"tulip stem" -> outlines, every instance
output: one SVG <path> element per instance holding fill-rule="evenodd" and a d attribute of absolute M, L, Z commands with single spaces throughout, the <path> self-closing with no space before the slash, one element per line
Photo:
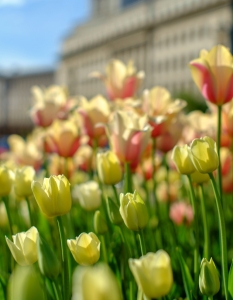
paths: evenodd
<path fill-rule="evenodd" d="M 222 119 L 222 105 L 218 106 L 218 121 L 217 138 L 217 150 L 219 162 L 218 173 L 218 179 L 219 191 L 221 203 L 222 203 L 222 184 L 221 167 L 220 151 L 221 145 L 221 137 Z"/>
<path fill-rule="evenodd" d="M 210 259 L 209 248 L 210 243 L 209 234 L 208 226 L 207 222 L 207 218 L 205 202 L 204 197 L 204 190 L 203 185 L 199 185 L 199 191 L 201 207 L 202 217 L 203 224 L 204 240 L 204 246 L 203 257 L 207 259 L 208 260 Z"/>
<path fill-rule="evenodd" d="M 141 229 L 138 233 L 138 235 L 140 246 L 142 256 L 146 254 L 146 249 L 144 235 L 143 229 Z"/>
<path fill-rule="evenodd" d="M 105 239 L 105 237 L 103 235 L 100 237 L 101 241 L 101 245 L 102 243 L 101 247 L 103 252 L 102 251 L 103 255 L 103 258 L 105 263 L 108 264 L 108 258 L 106 246 Z"/>
<path fill-rule="evenodd" d="M 132 186 L 132 179 L 131 175 L 130 164 L 127 162 L 125 162 L 125 173 L 124 182 L 125 180 L 124 185 L 124 191 L 125 195 L 127 193 L 133 193 Z"/>
<path fill-rule="evenodd" d="M 5 206 L 6 212 L 8 218 L 8 222 L 11 236 L 13 236 L 13 228 L 12 221 L 10 213 L 9 204 L 8 206 L 9 199 L 7 195 L 6 197 L 2 197 L 2 201 L 3 201 Z"/>
<path fill-rule="evenodd" d="M 31 209 L 28 197 L 25 197 L 25 199 L 27 203 L 28 210 L 30 223 L 30 228 L 33 224 L 33 221 Z"/>
<path fill-rule="evenodd" d="M 119 199 L 115 185 L 112 185 L 112 187 L 114 195 L 116 202 L 116 204 L 120 204 Z"/>
<path fill-rule="evenodd" d="M 60 297 L 60 292 L 56 281 L 52 281 L 52 285 L 55 297 L 56 300 L 61 300 Z"/>
<path fill-rule="evenodd" d="M 227 250 L 226 233 L 224 217 L 221 201 L 221 200 L 214 177 L 212 173 L 209 173 L 209 177 L 210 177 L 215 197 L 217 210 L 218 214 L 219 229 L 220 241 L 221 254 L 222 270 L 223 284 L 226 300 L 230 299 L 229 298 L 228 293 L 228 271 L 227 254 Z"/>
<path fill-rule="evenodd" d="M 69 276 L 68 257 L 67 247 L 64 229 L 63 225 L 62 218 L 61 216 L 58 216 L 57 219 L 58 226 L 60 239 L 61 247 L 62 260 L 63 268 L 62 272 L 63 286 L 63 296 L 64 300 L 68 300 L 69 298 L 70 291 L 69 280 Z"/>
<path fill-rule="evenodd" d="M 200 265 L 199 260 L 199 239 L 198 220 L 197 209 L 196 205 L 196 201 L 193 187 L 190 175 L 187 175 L 189 183 L 190 189 L 191 202 L 194 214 L 194 226 L 195 240 L 194 259 L 194 293 L 195 295 L 197 294 L 199 275 L 199 269 Z"/>

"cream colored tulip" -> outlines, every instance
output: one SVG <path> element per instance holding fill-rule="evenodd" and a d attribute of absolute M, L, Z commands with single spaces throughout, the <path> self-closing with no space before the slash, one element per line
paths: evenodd
<path fill-rule="evenodd" d="M 50 178 L 44 178 L 42 186 L 39 182 L 33 181 L 32 184 L 32 190 L 35 198 L 42 212 L 48 217 L 52 217 L 64 215 L 70 211 L 72 203 L 70 189 L 70 183 L 64 175 L 59 175 L 57 176 L 50 176 Z"/>
<path fill-rule="evenodd" d="M 182 174 L 188 175 L 192 173 L 196 170 L 191 159 L 189 149 L 187 145 L 183 145 L 185 146 L 175 146 L 172 153 L 172 159 L 176 166 L 178 172 Z"/>
<path fill-rule="evenodd" d="M 6 237 L 6 241 L 9 248 L 12 254 L 12 255 L 18 264 L 22 266 L 30 265 L 36 262 L 37 260 L 37 247 L 38 231 L 35 227 L 31 227 L 28 231 L 19 233 L 15 235 L 12 236 L 13 240 L 13 242 Z"/>
<path fill-rule="evenodd" d="M 148 253 L 144 256 L 139 259 L 129 259 L 129 266 L 139 287 L 148 298 L 160 298 L 168 294 L 171 289 L 173 282 L 173 275 L 170 258 L 168 254 L 164 250 L 160 250 L 155 253 Z"/>
<path fill-rule="evenodd" d="M 81 233 L 75 240 L 73 239 L 67 240 L 67 243 L 70 250 L 74 258 L 78 264 L 85 266 L 92 265 L 96 263 L 99 260 L 100 256 L 100 242 L 98 238 L 94 233 L 90 232 L 89 234 L 85 233 Z"/>
<path fill-rule="evenodd" d="M 83 183 L 75 186 L 73 192 L 73 193 L 77 195 L 79 199 L 79 202 L 82 208 L 87 211 L 93 211 L 99 208 L 101 204 L 101 191 L 97 182 L 93 181 L 88 181 L 90 182 Z"/>
<path fill-rule="evenodd" d="M 32 193 L 31 184 L 34 179 L 35 175 L 35 171 L 33 167 L 29 166 L 26 166 L 21 169 L 17 169 L 15 175 L 15 179 L 14 188 L 15 194 L 19 197 L 27 197 L 31 195 L 32 195 Z"/>
<path fill-rule="evenodd" d="M 15 175 L 13 171 L 6 167 L 7 166 L 2 165 L 1 167 L 0 165 L 0 197 L 3 196 L 8 196 L 11 191 L 12 185 L 14 181 Z"/>

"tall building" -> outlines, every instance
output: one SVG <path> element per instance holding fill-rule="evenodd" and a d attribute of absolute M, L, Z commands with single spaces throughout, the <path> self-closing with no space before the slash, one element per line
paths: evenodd
<path fill-rule="evenodd" d="M 91 79 L 87 76 L 93 71 L 104 71 L 106 63 L 112 58 L 122 59 L 125 63 L 132 58 L 138 70 L 145 70 L 146 76 L 143 88 L 149 88 L 156 85 L 163 85 L 173 92 L 186 90 L 197 91 L 192 81 L 188 65 L 189 61 L 199 56 L 199 51 L 203 48 L 209 49 L 219 43 L 231 47 L 232 23 L 232 0 L 129 0 L 92 0 L 93 6 L 92 18 L 86 23 L 75 28 L 71 34 L 65 39 L 62 45 L 60 62 L 56 74 L 57 82 L 68 86 L 72 94 L 83 94 L 89 98 L 98 93 L 105 93 L 102 84 L 96 79 Z"/>

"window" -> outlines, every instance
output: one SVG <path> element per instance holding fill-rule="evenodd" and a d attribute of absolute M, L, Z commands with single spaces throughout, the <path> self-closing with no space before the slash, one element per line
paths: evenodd
<path fill-rule="evenodd" d="M 139 0 L 122 0 L 122 6 L 124 7 L 132 4 L 141 1 Z"/>

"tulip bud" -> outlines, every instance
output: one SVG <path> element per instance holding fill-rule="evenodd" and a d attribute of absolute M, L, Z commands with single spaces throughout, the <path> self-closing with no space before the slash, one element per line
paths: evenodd
<path fill-rule="evenodd" d="M 111 151 L 108 151 L 104 153 L 98 153 L 97 156 L 97 168 L 99 177 L 102 183 L 106 184 L 107 185 L 114 185 L 122 180 L 122 171 L 119 159 L 118 158 L 115 153 Z"/>
<path fill-rule="evenodd" d="M 38 236 L 38 230 L 33 226 L 26 232 L 22 232 L 12 236 L 13 240 L 13 242 L 6 237 L 6 241 L 9 248 L 12 254 L 12 255 L 18 264 L 22 266 L 30 265 L 36 262 L 37 260 L 37 245 L 36 247 Z"/>
<path fill-rule="evenodd" d="M 220 282 L 218 272 L 213 260 L 211 258 L 209 263 L 206 258 L 203 258 L 201 263 L 199 279 L 199 287 L 202 294 L 206 295 L 211 297 L 218 293 L 218 292 L 220 288 Z"/>
<path fill-rule="evenodd" d="M 148 298 L 160 298 L 168 294 L 172 286 L 173 282 L 173 276 L 171 264 L 169 255 L 163 250 L 160 250 L 155 253 L 148 253 L 144 256 L 139 259 L 129 259 L 129 266 L 132 273 L 139 287 Z"/>
<path fill-rule="evenodd" d="M 107 264 L 100 263 L 93 267 L 79 267 L 74 271 L 73 280 L 73 285 L 72 300 L 78 300 L 82 299 L 85 300 L 102 300 L 106 299 L 117 300 L 122 300 L 120 289 L 117 282 L 116 278 L 111 270 Z"/>
<path fill-rule="evenodd" d="M 38 263 L 40 270 L 40 272 L 45 276 L 53 280 L 54 279 L 58 276 L 61 270 L 61 265 L 56 255 L 52 249 L 42 237 L 40 236 L 37 241 L 38 262 Z"/>
<path fill-rule="evenodd" d="M 148 213 L 147 208 L 144 202 L 137 192 L 135 190 L 134 194 L 128 193 L 125 196 L 122 192 L 120 195 L 120 208 L 119 210 L 122 217 L 126 226 L 131 230 L 138 231 L 146 226 L 148 222 Z"/>
<path fill-rule="evenodd" d="M 85 233 L 80 234 L 76 239 L 76 240 L 71 239 L 67 241 L 68 246 L 73 256 L 77 263 L 84 266 L 91 265 L 95 263 L 99 260 L 100 256 L 100 242 L 98 238 L 94 233 L 90 232 L 89 234 Z"/>
<path fill-rule="evenodd" d="M 0 197 L 3 196 L 8 196 L 11 191 L 11 190 L 15 175 L 14 175 L 13 171 L 12 171 L 5 166 L 3 165 L 1 166 L 0 167 L 0 187 L 1 185 L 0 192 Z"/>
<path fill-rule="evenodd" d="M 82 208 L 87 211 L 93 211 L 99 208 L 101 204 L 101 191 L 100 191 L 98 183 L 94 181 L 90 181 L 79 185 L 75 187 L 76 191 L 79 195 L 79 202 Z"/>
<path fill-rule="evenodd" d="M 35 198 L 42 212 L 48 217 L 52 217 L 64 215 L 70 211 L 72 203 L 70 191 L 70 183 L 64 175 L 59 175 L 57 176 L 50 176 L 50 178 L 44 178 L 43 185 L 38 182 L 34 181 L 32 183 L 32 190 Z"/>
<path fill-rule="evenodd" d="M 192 173 L 195 172 L 195 168 L 193 164 L 189 154 L 189 150 L 187 145 L 183 145 L 185 146 L 175 146 L 172 153 L 172 159 L 174 162 L 176 166 L 178 172 L 182 174 L 186 174 L 187 175 Z"/>
<path fill-rule="evenodd" d="M 196 169 L 198 171 L 201 173 L 211 173 L 218 168 L 219 162 L 216 143 L 211 138 L 206 136 L 200 139 L 194 139 L 192 142 L 190 147 L 191 151 L 191 158 Z"/>
<path fill-rule="evenodd" d="M 21 169 L 17 169 L 15 176 L 14 190 L 16 195 L 19 197 L 27 197 L 31 195 L 32 195 L 32 193 L 31 184 L 34 179 L 35 175 L 35 171 L 33 167 L 29 166 L 26 166 Z"/>
<path fill-rule="evenodd" d="M 96 233 L 102 235 L 100 234 L 105 234 L 108 230 L 108 229 L 106 221 L 99 210 L 95 212 L 94 217 L 94 228 Z"/>
<path fill-rule="evenodd" d="M 118 225 L 122 224 L 123 220 L 119 211 L 119 207 L 118 206 L 112 199 L 108 197 L 107 200 L 107 207 L 108 215 L 110 220 L 114 225 Z"/>

